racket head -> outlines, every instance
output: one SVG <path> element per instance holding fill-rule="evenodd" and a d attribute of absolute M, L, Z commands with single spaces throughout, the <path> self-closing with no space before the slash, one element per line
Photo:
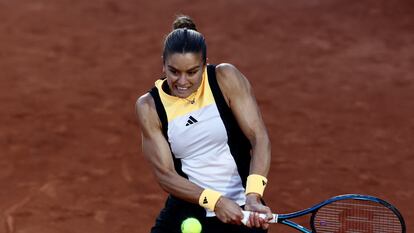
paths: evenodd
<path fill-rule="evenodd" d="M 387 202 L 378 198 L 372 196 L 353 194 L 343 195 L 332 198 L 324 202 L 317 210 L 312 213 L 310 224 L 312 231 L 316 233 L 348 232 L 363 233 L 361 232 L 395 233 L 405 233 L 406 229 L 405 222 L 400 212 L 394 206 Z"/>

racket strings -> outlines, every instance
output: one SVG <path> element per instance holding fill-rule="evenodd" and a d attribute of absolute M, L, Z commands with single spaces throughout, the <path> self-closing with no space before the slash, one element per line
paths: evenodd
<path fill-rule="evenodd" d="M 334 202 L 325 206 L 318 210 L 314 216 L 313 223 L 314 229 L 319 233 L 402 233 L 402 226 L 399 219 L 392 210 L 381 204 L 374 202 L 362 200 L 347 199 Z"/>

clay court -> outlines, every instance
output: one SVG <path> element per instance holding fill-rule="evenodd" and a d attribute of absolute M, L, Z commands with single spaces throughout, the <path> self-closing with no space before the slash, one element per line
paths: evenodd
<path fill-rule="evenodd" d="M 169 31 L 176 14 L 183 13 L 193 17 L 207 40 L 209 63 L 233 63 L 246 75 L 252 84 L 272 140 L 273 156 L 265 198 L 274 211 L 284 213 L 306 208 L 332 196 L 347 193 L 358 193 L 378 196 L 397 206 L 405 218 L 409 233 L 414 226 L 414 2 L 409 0 L 288 0 L 221 0 L 199 1 L 169 0 L 160 1 L 106 0 L 85 1 L 55 0 L 0 0 L 0 99 L 1 103 L 0 126 L 0 233 L 148 233 L 167 195 L 157 184 L 147 162 L 141 152 L 139 127 L 134 112 L 135 99 L 147 91 L 161 74 L 161 54 L 163 38 Z M 284 226 L 273 225 L 269 232 L 296 232 Z"/>

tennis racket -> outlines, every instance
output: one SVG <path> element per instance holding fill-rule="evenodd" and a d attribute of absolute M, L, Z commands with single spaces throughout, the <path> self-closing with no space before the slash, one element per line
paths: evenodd
<path fill-rule="evenodd" d="M 403 218 L 399 211 L 392 205 L 387 202 L 376 197 L 357 194 L 348 194 L 333 197 L 322 202 L 310 208 L 287 214 L 273 214 L 273 219 L 268 223 L 279 223 L 284 224 L 305 233 L 406 233 L 406 228 L 405 223 Z M 306 215 L 311 213 L 310 222 L 310 230 L 294 222 L 289 220 L 290 219 Z M 245 225 L 249 218 L 251 212 L 247 211 L 243 211 L 244 216 L 242 221 Z M 260 214 L 260 217 L 265 218 L 265 214 Z"/>

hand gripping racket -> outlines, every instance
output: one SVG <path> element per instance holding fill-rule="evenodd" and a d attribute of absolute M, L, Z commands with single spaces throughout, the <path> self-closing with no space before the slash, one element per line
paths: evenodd
<path fill-rule="evenodd" d="M 406 233 L 406 228 L 405 223 L 403 218 L 399 211 L 392 205 L 385 201 L 375 197 L 371 196 L 355 194 L 347 194 L 333 197 L 318 204 L 310 208 L 287 214 L 273 214 L 273 219 L 268 223 L 279 223 L 284 224 L 305 233 Z M 294 222 L 289 220 L 301 216 L 311 214 L 310 221 L 310 230 Z M 244 216 L 242 222 L 246 224 L 250 215 L 250 211 L 243 211 Z M 264 213 L 259 216 L 265 218 Z"/>

